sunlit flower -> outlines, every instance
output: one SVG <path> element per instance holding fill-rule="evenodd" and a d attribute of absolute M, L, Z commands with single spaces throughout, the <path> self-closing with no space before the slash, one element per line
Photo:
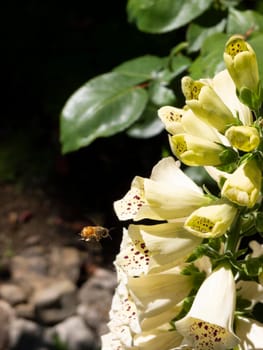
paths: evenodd
<path fill-rule="evenodd" d="M 229 73 L 231 76 L 239 92 L 245 88 L 249 90 L 254 94 L 258 94 L 259 82 L 259 76 L 257 60 L 256 55 L 254 51 L 250 45 L 245 41 L 243 37 L 238 35 L 233 35 L 227 42 L 225 47 L 224 58 L 225 63 Z"/>
<path fill-rule="evenodd" d="M 195 235 L 205 238 L 213 237 L 218 237 L 226 233 L 227 229 L 229 228 L 235 217 L 237 212 L 236 208 L 226 203 L 220 203 L 204 207 L 201 207 L 196 210 L 186 219 L 184 227 L 190 232 Z"/>
<path fill-rule="evenodd" d="M 171 349 L 180 344 L 182 340 L 182 336 L 176 331 L 171 329 L 171 327 L 168 323 L 165 328 L 163 327 L 158 329 L 158 328 L 152 330 L 147 332 L 143 332 L 139 334 L 134 336 L 134 346 L 141 350 L 145 349 L 158 350 L 162 349 L 163 350 L 167 350 Z"/>
<path fill-rule="evenodd" d="M 205 123 L 193 113 L 193 111 L 186 106 L 184 109 L 181 109 L 170 106 L 163 106 L 158 111 L 158 115 L 164 124 L 167 131 L 172 135 L 180 134 L 184 133 L 200 137 L 213 142 L 221 142 L 226 145 L 230 145 L 227 141 L 223 136 L 224 135 L 219 134 L 217 130 L 211 126 Z"/>
<path fill-rule="evenodd" d="M 209 276 L 205 280 L 202 284 L 197 293 L 191 308 L 187 315 L 180 320 L 175 322 L 176 330 L 184 336 L 184 344 L 197 350 L 224 350 L 232 348 L 238 344 L 239 340 L 233 331 L 233 321 L 235 306 L 235 284 L 233 275 L 230 269 L 225 267 L 221 267 L 216 270 Z"/>
<path fill-rule="evenodd" d="M 132 253 L 137 252 L 138 250 L 143 248 L 147 254 L 146 259 L 149 257 L 149 271 L 159 271 L 162 269 L 167 269 L 167 265 L 170 264 L 176 265 L 182 263 L 201 242 L 202 239 L 191 234 L 183 227 L 183 222 L 175 222 L 171 223 L 165 223 L 153 225 L 129 225 L 129 235 L 136 246 Z M 144 260 L 140 255 L 140 260 Z M 139 260 L 137 264 L 141 264 Z"/>
<path fill-rule="evenodd" d="M 146 218 L 158 220 L 167 220 L 184 217 L 188 215 L 194 210 L 200 206 L 210 203 L 211 199 L 203 193 L 202 189 L 198 186 L 179 168 L 179 164 L 171 157 L 167 157 L 158 162 L 153 169 L 150 178 L 135 177 L 132 183 L 130 191 L 121 200 L 114 202 L 114 208 L 117 215 L 120 220 L 127 220 L 132 219 L 136 221 Z"/>
<path fill-rule="evenodd" d="M 228 129 L 225 134 L 225 135 L 228 139 L 233 147 L 245 152 L 249 152 L 257 148 L 260 142 L 260 136 L 258 131 L 255 127 L 249 126 L 245 126 L 241 125 L 243 126 L 233 126 Z"/>
<path fill-rule="evenodd" d="M 212 86 L 204 81 L 195 81 L 188 77 L 184 77 L 182 80 L 182 90 L 184 94 L 186 99 L 186 103 L 196 116 L 205 122 L 217 129 L 218 131 L 223 132 L 232 124 L 236 124 L 237 120 L 233 115 L 231 111 L 225 104 L 215 91 Z"/>
<path fill-rule="evenodd" d="M 181 269 L 177 266 L 167 270 L 142 276 L 138 278 L 129 278 L 128 283 L 128 287 L 131 293 L 133 299 L 142 318 L 143 317 L 151 317 L 165 311 L 181 302 L 189 293 L 193 286 L 193 277 L 188 275 L 181 274 Z"/>
<path fill-rule="evenodd" d="M 181 122 L 183 115 L 186 112 L 182 109 L 171 106 L 162 106 L 158 111 L 158 115 L 165 127 L 168 132 L 173 135 L 179 133 L 184 132 L 184 129 Z"/>
<path fill-rule="evenodd" d="M 235 157 L 235 153 L 232 149 L 228 149 L 221 145 L 215 142 L 210 141 L 200 137 L 194 136 L 187 134 L 177 134 L 169 137 L 170 142 L 170 146 L 173 153 L 177 158 L 187 165 L 192 166 L 196 166 L 209 165 L 218 166 L 224 164 L 229 163 L 233 161 L 233 157 Z"/>
<path fill-rule="evenodd" d="M 242 163 L 234 172 L 235 173 L 230 174 L 224 184 L 221 192 L 223 196 L 227 198 L 231 201 L 241 206 L 253 207 L 257 201 L 259 197 L 261 188 L 261 171 L 256 161 L 251 159 Z"/>
<path fill-rule="evenodd" d="M 253 117 L 250 108 L 242 103 L 237 96 L 236 91 L 236 87 L 228 71 L 226 69 L 218 73 L 217 73 L 211 81 L 211 84 L 214 90 L 224 103 L 231 111 L 234 116 L 244 125 L 252 125 L 253 121 Z"/>
<path fill-rule="evenodd" d="M 243 317 L 237 317 L 236 322 L 236 334 L 240 337 L 240 341 L 241 343 L 238 349 L 243 350 L 262 350 L 263 348 L 263 324 L 255 320 Z"/>

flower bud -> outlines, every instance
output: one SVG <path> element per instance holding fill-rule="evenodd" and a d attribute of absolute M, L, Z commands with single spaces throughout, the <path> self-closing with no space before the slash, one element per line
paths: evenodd
<path fill-rule="evenodd" d="M 242 90 L 247 91 L 254 96 L 258 96 L 259 84 L 259 76 L 258 65 L 256 55 L 254 51 L 250 45 L 246 42 L 242 36 L 237 35 L 233 35 L 227 42 L 225 47 L 224 58 L 225 63 L 228 70 L 234 82 L 239 93 L 242 98 Z M 243 102 L 247 104 L 247 100 Z"/>
<path fill-rule="evenodd" d="M 225 150 L 223 146 L 218 144 L 214 142 L 209 141 L 199 137 L 186 134 L 180 134 L 169 137 L 172 152 L 177 158 L 187 165 L 192 166 L 196 166 L 209 165 L 218 166 L 224 163 L 221 157 Z"/>
<path fill-rule="evenodd" d="M 234 219 L 237 212 L 237 208 L 225 203 L 221 204 L 217 204 L 211 205 L 205 207 L 201 207 L 193 212 L 186 221 L 184 226 L 188 231 L 197 236 L 205 238 L 216 237 L 223 236 L 232 223 Z"/>
<path fill-rule="evenodd" d="M 260 136 L 258 131 L 255 127 L 251 126 L 247 126 L 241 125 L 243 126 L 233 126 L 231 127 L 226 131 L 225 135 L 228 139 L 232 145 L 234 147 L 242 151 L 246 152 L 250 152 L 257 148 L 260 142 Z"/>
<path fill-rule="evenodd" d="M 248 160 L 240 165 L 227 179 L 224 184 L 221 192 L 222 196 L 226 197 L 231 201 L 241 206 L 246 206 L 250 208 L 254 206 L 258 200 L 261 188 L 261 171 L 256 161 L 252 159 L 253 160 Z"/>
<path fill-rule="evenodd" d="M 210 85 L 203 83 L 199 81 L 194 81 L 189 77 L 184 77 L 182 80 L 182 90 L 186 98 L 186 103 L 189 107 L 195 114 L 195 115 L 206 123 L 215 128 L 219 131 L 223 132 L 232 124 L 236 124 L 237 120 L 233 115 L 229 108 L 228 108 Z"/>

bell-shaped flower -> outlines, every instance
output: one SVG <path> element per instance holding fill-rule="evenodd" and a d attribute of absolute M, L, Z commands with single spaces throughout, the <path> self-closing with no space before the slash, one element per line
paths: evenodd
<path fill-rule="evenodd" d="M 114 202 L 114 208 L 117 215 L 120 220 L 127 220 L 132 219 L 136 221 L 146 218 L 157 220 L 168 220 L 178 218 L 186 217 L 194 210 L 200 206 L 210 203 L 211 199 L 203 193 L 202 189 L 193 182 L 179 167 L 178 163 L 171 157 L 166 157 L 157 163 L 153 169 L 150 178 L 142 178 L 136 177 L 132 183 L 131 190 L 121 200 Z"/>
<path fill-rule="evenodd" d="M 134 346 L 141 350 L 149 350 L 147 349 L 156 350 L 169 350 L 180 344 L 182 340 L 182 336 L 175 330 L 171 330 L 171 326 L 167 323 L 166 327 L 157 328 L 146 332 L 142 332 L 134 337 Z"/>
<path fill-rule="evenodd" d="M 180 268 L 177 266 L 170 269 L 156 273 L 149 274 L 135 278 L 129 278 L 128 283 L 128 288 L 140 314 L 140 317 L 151 317 L 166 311 L 173 306 L 177 304 L 187 297 L 193 286 L 193 277 L 189 275 L 183 275 Z"/>
<path fill-rule="evenodd" d="M 189 76 L 182 78 L 182 90 L 184 94 L 186 99 L 186 103 L 196 116 L 202 120 L 206 123 L 216 128 L 219 132 L 223 132 L 232 124 L 236 124 L 237 120 L 233 115 L 231 111 L 217 94 L 211 85 L 207 83 L 199 81 L 194 81 Z"/>
<path fill-rule="evenodd" d="M 236 320 L 236 333 L 237 335 L 240 339 L 240 346 L 237 348 L 240 350 L 262 350 L 263 348 L 263 324 L 253 319 L 238 316 Z"/>
<path fill-rule="evenodd" d="M 117 338 L 112 332 L 108 332 L 108 333 L 102 335 L 101 338 L 101 350 L 125 350 L 128 348 L 123 344 L 121 343 L 120 339 Z"/>
<path fill-rule="evenodd" d="M 224 197 L 228 198 L 229 200 L 241 206 L 246 206 L 250 208 L 254 206 L 259 198 L 261 187 L 261 182 L 262 176 L 260 167 L 255 159 L 249 159 L 243 162 L 233 173 L 229 175 L 223 186 L 221 193 Z"/>
<path fill-rule="evenodd" d="M 153 225 L 130 225 L 128 230 L 130 237 L 136 246 L 140 247 L 132 251 L 136 251 L 142 247 L 147 252 L 147 256 L 150 257 L 149 264 L 149 270 L 152 274 L 153 269 L 156 273 L 157 270 L 166 269 L 168 264 L 173 264 L 174 266 L 183 262 L 201 242 L 202 239 L 191 234 L 183 227 L 183 222 L 174 222 L 170 223 L 165 223 Z M 143 260 L 140 256 L 139 260 Z"/>
<path fill-rule="evenodd" d="M 148 248 L 145 246 L 145 242 L 141 239 L 134 242 L 131 238 L 127 229 L 124 229 L 121 243 L 120 252 L 118 253 L 114 262 L 115 268 L 116 266 L 118 280 L 127 283 L 128 277 L 138 277 L 142 275 L 147 274 L 149 270 L 150 259 L 149 252 Z"/>
<path fill-rule="evenodd" d="M 210 165 L 217 166 L 232 162 L 236 158 L 236 153 L 233 149 L 224 147 L 224 146 L 214 142 L 205 139 L 200 137 L 194 136 L 187 134 L 177 134 L 169 137 L 170 145 L 172 151 L 175 156 L 180 160 L 187 165 L 192 166 L 197 166 Z"/>
<path fill-rule="evenodd" d="M 184 344 L 197 350 L 224 350 L 233 348 L 238 344 L 239 340 L 233 331 L 233 321 L 235 306 L 235 284 L 232 272 L 229 268 L 223 266 L 213 271 L 203 282 L 196 295 L 190 310 L 185 317 L 175 322 L 175 326 L 178 332 L 184 336 Z"/>
<path fill-rule="evenodd" d="M 260 136 L 258 131 L 255 127 L 242 125 L 243 126 L 233 126 L 228 129 L 225 134 L 225 135 L 228 139 L 233 147 L 245 152 L 250 152 L 257 148 L 260 142 Z"/>
<path fill-rule="evenodd" d="M 218 73 L 217 73 L 211 81 L 211 84 L 214 90 L 224 103 L 231 111 L 233 115 L 240 120 L 243 125 L 252 125 L 253 121 L 253 116 L 250 108 L 241 102 L 236 93 L 236 87 L 228 71 L 226 69 Z"/>
<path fill-rule="evenodd" d="M 171 106 L 162 106 L 158 111 L 158 115 L 159 117 L 163 123 L 167 132 L 173 135 L 178 133 L 185 132 L 181 123 L 182 117 L 185 111 L 182 109 Z"/>
<path fill-rule="evenodd" d="M 253 95 L 257 96 L 259 92 L 259 75 L 257 59 L 256 55 L 254 51 L 250 45 L 246 42 L 242 36 L 237 35 L 233 35 L 227 42 L 225 47 L 224 58 L 225 63 L 228 71 L 232 78 L 242 99 L 242 91 L 246 90 Z"/>
<path fill-rule="evenodd" d="M 227 230 L 230 226 L 235 218 L 237 211 L 235 207 L 229 204 L 219 202 L 221 203 L 214 204 L 208 205 L 210 206 L 201 207 L 194 211 L 186 220 L 184 226 L 188 231 L 197 236 L 205 238 L 213 238 L 221 236 L 226 233 Z"/>

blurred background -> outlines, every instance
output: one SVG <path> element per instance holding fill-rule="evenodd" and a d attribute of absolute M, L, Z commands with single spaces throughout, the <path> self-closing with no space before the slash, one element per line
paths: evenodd
<path fill-rule="evenodd" d="M 0 329 L 12 319 L 12 343 L 0 333 L 0 350 L 15 349 L 43 350 L 47 349 L 74 350 L 99 348 L 99 335 L 105 332 L 112 295 L 115 285 L 115 276 L 112 262 L 119 249 L 122 228 L 113 211 L 113 201 L 122 197 L 129 188 L 134 175 L 149 176 L 153 166 L 162 156 L 167 146 L 167 135 L 164 131 L 150 138 L 129 138 L 125 132 L 106 138 L 97 139 L 88 146 L 62 155 L 60 140 L 60 114 L 66 102 L 77 89 L 91 78 L 109 71 L 123 62 L 147 54 L 167 57 L 172 47 L 185 40 L 186 27 L 182 26 L 175 31 L 154 35 L 141 31 L 127 20 L 126 1 L 43 1 L 6 1 L 1 7 L 2 41 L 2 67 L 1 71 L 2 99 L 0 134 Z M 85 225 L 101 225 L 109 228 L 111 237 L 94 246 L 80 240 L 79 232 Z M 240 8 L 262 11 L 260 1 L 213 1 L 221 6 L 241 3 Z M 199 22 L 208 24 L 224 18 L 227 12 L 226 8 L 219 11 L 213 9 L 210 16 L 203 16 Z"/>

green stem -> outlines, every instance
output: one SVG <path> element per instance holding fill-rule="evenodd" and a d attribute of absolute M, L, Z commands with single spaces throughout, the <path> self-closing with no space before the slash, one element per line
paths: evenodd
<path fill-rule="evenodd" d="M 241 219 L 240 221 L 241 215 L 240 216 L 241 211 L 239 209 L 234 220 L 231 226 L 226 240 L 225 247 L 225 254 L 227 251 L 231 251 L 233 253 L 237 252 L 237 251 L 239 247 L 240 241 Z"/>

